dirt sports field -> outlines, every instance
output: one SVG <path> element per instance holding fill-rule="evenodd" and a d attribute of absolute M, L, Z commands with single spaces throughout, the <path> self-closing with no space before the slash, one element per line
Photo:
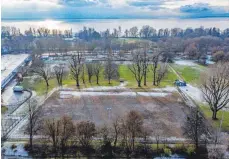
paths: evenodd
<path fill-rule="evenodd" d="M 43 106 L 44 118 L 58 118 L 62 116 L 67 115 L 72 117 L 74 121 L 85 120 L 90 120 L 96 123 L 97 127 L 98 126 L 111 123 L 113 119 L 117 118 L 122 117 L 131 110 L 136 110 L 140 112 L 144 118 L 144 122 L 146 126 L 150 129 L 154 130 L 158 129 L 161 131 L 161 135 L 166 136 L 182 137 L 182 132 L 181 127 L 188 111 L 188 107 L 182 102 L 180 96 L 175 92 L 87 92 L 65 91 L 55 92 L 49 99 L 47 99 Z"/>

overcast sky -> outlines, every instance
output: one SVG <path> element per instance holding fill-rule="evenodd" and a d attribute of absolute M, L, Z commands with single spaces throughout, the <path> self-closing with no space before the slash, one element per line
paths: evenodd
<path fill-rule="evenodd" d="M 2 18 L 3 19 L 11 18 L 16 19 L 57 19 L 62 18 L 66 19 L 77 18 L 198 18 L 221 17 L 225 17 L 229 18 L 229 0 L 1 0 Z"/>

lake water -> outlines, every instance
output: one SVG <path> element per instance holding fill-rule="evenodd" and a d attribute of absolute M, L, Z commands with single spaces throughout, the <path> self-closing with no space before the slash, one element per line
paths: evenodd
<path fill-rule="evenodd" d="M 155 29 L 166 28 L 174 28 L 176 27 L 184 29 L 188 27 L 196 28 L 202 26 L 206 28 L 211 27 L 216 27 L 222 29 L 222 30 L 228 27 L 229 27 L 229 18 L 206 18 L 204 19 L 86 19 L 78 20 L 80 19 L 66 20 L 53 20 L 49 19 L 45 20 L 2 20 L 2 26 L 14 26 L 21 29 L 21 31 L 25 31 L 24 30 L 29 28 L 30 27 L 36 28 L 41 27 L 47 27 L 51 29 L 68 29 L 72 28 L 74 33 L 75 32 L 80 30 L 84 27 L 82 26 L 90 27 L 94 27 L 96 30 L 101 31 L 108 29 L 118 28 L 120 25 L 122 28 L 123 33 L 125 29 L 128 29 L 136 25 L 139 29 L 140 28 L 144 25 L 149 25 L 155 28 Z"/>

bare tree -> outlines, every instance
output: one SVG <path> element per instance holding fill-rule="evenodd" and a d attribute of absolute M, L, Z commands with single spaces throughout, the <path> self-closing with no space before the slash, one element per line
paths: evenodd
<path fill-rule="evenodd" d="M 96 132 L 95 125 L 93 122 L 87 121 L 82 121 L 78 123 L 77 126 L 77 135 L 80 143 L 83 147 L 87 147 L 89 146 L 93 136 L 94 136 Z"/>
<path fill-rule="evenodd" d="M 210 70 L 202 77 L 204 77 L 202 81 L 203 81 L 201 89 L 205 100 L 208 104 L 210 108 L 213 113 L 212 115 L 212 119 L 215 120 L 217 119 L 217 112 L 226 106 L 229 102 L 229 63 L 219 63 L 210 68 Z"/>
<path fill-rule="evenodd" d="M 108 55 L 107 61 L 106 59 L 104 74 L 107 79 L 108 79 L 108 83 L 111 84 L 111 80 L 113 79 L 117 79 L 119 77 L 118 70 L 118 66 L 114 63 L 112 61 L 112 57 L 110 52 Z"/>
<path fill-rule="evenodd" d="M 208 159 L 227 159 L 226 155 L 225 155 L 227 152 L 227 147 L 224 145 L 209 145 L 208 148 Z"/>
<path fill-rule="evenodd" d="M 147 75 L 149 63 L 149 58 L 147 54 L 149 45 L 149 43 L 145 43 L 143 44 L 144 46 L 144 51 L 143 49 L 144 54 L 143 61 L 143 68 L 144 82 L 144 86 L 146 86 L 147 79 Z"/>
<path fill-rule="evenodd" d="M 43 127 L 42 131 L 43 129 L 43 134 L 48 137 L 49 141 L 51 141 L 53 150 L 53 152 L 55 155 L 56 156 L 58 152 L 58 147 L 60 143 L 60 139 L 59 137 L 61 132 L 60 131 L 61 121 L 59 120 L 57 120 L 53 118 L 54 119 L 49 119 L 45 121 L 44 122 Z"/>
<path fill-rule="evenodd" d="M 102 68 L 102 64 L 100 62 L 96 62 L 98 63 L 93 64 L 93 71 L 96 77 L 96 83 L 99 84 L 99 80 L 100 74 Z"/>
<path fill-rule="evenodd" d="M 34 62 L 32 68 L 32 72 L 36 73 L 38 75 L 44 79 L 46 83 L 47 89 L 49 86 L 49 81 L 53 76 L 53 74 L 49 65 L 44 63 L 43 61 L 39 60 L 35 61 Z"/>
<path fill-rule="evenodd" d="M 152 67 L 153 75 L 153 85 L 156 86 L 157 85 L 157 81 L 156 83 L 157 79 L 156 80 L 158 65 L 159 61 L 160 53 L 155 53 L 157 54 L 153 55 L 152 60 L 152 64 L 153 62 L 151 69 Z"/>
<path fill-rule="evenodd" d="M 157 152 L 159 152 L 159 145 L 161 141 L 162 137 L 162 135 L 161 135 L 163 131 L 162 132 L 162 127 L 160 123 L 156 121 L 153 125 L 154 125 L 153 134 L 156 142 L 157 148 Z"/>
<path fill-rule="evenodd" d="M 110 145 L 113 139 L 113 136 L 111 134 L 111 128 L 106 125 L 102 126 L 99 130 L 99 133 L 103 139 L 104 145 L 108 144 L 109 143 Z"/>
<path fill-rule="evenodd" d="M 149 139 L 151 132 L 151 130 L 146 126 L 144 126 L 142 130 L 141 135 L 143 139 L 145 152 L 147 152 L 147 143 Z"/>
<path fill-rule="evenodd" d="M 138 35 L 138 29 L 135 25 L 135 27 L 133 27 L 129 29 L 130 35 L 132 37 L 137 37 Z"/>
<path fill-rule="evenodd" d="M 51 141 L 53 149 L 54 154 L 57 155 L 58 152 L 61 152 L 63 158 L 67 149 L 67 145 L 70 143 L 70 139 L 72 139 L 75 133 L 75 128 L 76 128 L 71 118 L 66 116 L 64 116 L 60 119 L 49 119 L 45 121 L 44 120 L 43 128 L 43 132 L 46 137 L 48 137 L 49 141 Z M 60 147 L 60 151 L 59 150 Z"/>
<path fill-rule="evenodd" d="M 207 145 L 208 154 L 208 158 L 211 159 L 226 159 L 226 156 L 225 155 L 227 151 L 227 146 L 229 145 L 227 145 L 229 140 L 228 135 L 227 133 L 219 132 L 218 130 L 216 131 L 212 134 L 211 139 L 213 143 Z"/>
<path fill-rule="evenodd" d="M 32 99 L 29 99 L 27 103 L 28 105 L 28 124 L 26 129 L 26 133 L 27 131 L 29 135 L 29 139 L 30 149 L 32 153 L 33 151 L 33 137 L 41 128 L 41 109 L 38 108 L 38 106 L 37 99 L 36 101 L 33 97 Z"/>
<path fill-rule="evenodd" d="M 121 120 L 117 117 L 113 122 L 112 124 L 114 133 L 114 147 L 116 147 L 118 139 L 119 134 L 120 136 L 121 124 Z"/>
<path fill-rule="evenodd" d="M 138 138 L 141 134 L 143 127 L 143 119 L 141 115 L 140 116 L 139 112 L 133 110 L 131 111 L 127 114 L 125 124 L 128 135 L 129 133 L 127 140 L 129 140 L 131 150 L 135 151 L 135 140 L 137 136 Z"/>
<path fill-rule="evenodd" d="M 84 85 L 85 83 L 85 66 L 86 65 L 82 64 L 81 74 L 81 78 Z"/>
<path fill-rule="evenodd" d="M 64 157 L 64 156 L 66 152 L 68 144 L 69 146 L 70 140 L 74 137 L 76 129 L 76 128 L 71 118 L 66 116 L 65 116 L 61 118 L 60 123 L 61 121 L 60 126 L 60 145 L 62 157 Z"/>
<path fill-rule="evenodd" d="M 133 74 L 137 82 L 139 88 L 140 86 L 141 88 L 141 82 L 144 75 L 144 58 L 141 53 L 142 52 L 138 51 L 134 53 L 133 56 L 132 64 L 128 66 L 129 69 Z"/>
<path fill-rule="evenodd" d="M 112 156 L 112 146 L 111 144 L 113 140 L 114 139 L 112 134 L 111 127 L 110 127 L 106 125 L 103 126 L 97 131 L 100 136 L 101 138 L 102 136 L 103 141 L 103 145 L 101 146 L 101 150 L 109 156 Z"/>
<path fill-rule="evenodd" d="M 160 85 L 160 83 L 165 76 L 168 70 L 167 67 L 167 63 L 161 63 L 159 69 L 157 69 L 156 82 L 157 85 Z"/>
<path fill-rule="evenodd" d="M 54 72 L 59 86 L 62 86 L 63 76 L 66 74 L 67 70 L 66 72 L 65 67 L 63 64 L 59 64 L 55 66 L 54 67 Z"/>
<path fill-rule="evenodd" d="M 93 77 L 94 73 L 93 69 L 94 65 L 90 63 L 91 64 L 86 64 L 87 71 L 89 83 L 91 83 L 92 75 Z"/>
<path fill-rule="evenodd" d="M 187 117 L 187 120 L 185 121 L 184 128 L 184 135 L 185 135 L 192 140 L 195 144 L 195 147 L 197 151 L 199 147 L 199 144 L 202 139 L 201 137 L 204 135 L 206 136 L 208 132 L 208 129 L 205 122 L 203 117 L 202 117 L 200 113 L 196 108 L 192 108 L 190 113 Z"/>
<path fill-rule="evenodd" d="M 82 72 L 83 62 L 82 63 L 83 58 L 82 53 L 79 53 L 78 51 L 77 55 L 72 55 L 70 61 L 69 60 L 70 68 L 72 75 L 76 82 L 76 86 L 78 87 L 80 86 L 79 81 L 81 70 Z"/>

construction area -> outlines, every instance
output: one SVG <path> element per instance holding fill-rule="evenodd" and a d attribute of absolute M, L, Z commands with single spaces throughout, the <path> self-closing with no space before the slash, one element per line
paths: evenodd
<path fill-rule="evenodd" d="M 118 118 L 122 118 L 131 110 L 136 110 L 140 112 L 144 119 L 145 126 L 149 129 L 151 129 L 153 134 L 155 130 L 160 131 L 160 135 L 169 137 L 173 136 L 179 138 L 183 137 L 182 126 L 186 116 L 189 111 L 189 107 L 183 103 L 181 98 L 177 91 L 164 91 L 140 92 L 131 92 L 127 90 L 123 90 L 118 92 L 108 91 L 102 91 L 98 92 L 90 91 L 86 90 L 81 92 L 75 91 L 58 91 L 52 94 L 45 102 L 42 107 L 43 113 L 42 118 L 59 118 L 65 115 L 70 116 L 75 122 L 83 120 L 89 120 L 94 122 L 98 126 L 102 126 L 105 124 L 110 125 L 114 120 Z"/>

